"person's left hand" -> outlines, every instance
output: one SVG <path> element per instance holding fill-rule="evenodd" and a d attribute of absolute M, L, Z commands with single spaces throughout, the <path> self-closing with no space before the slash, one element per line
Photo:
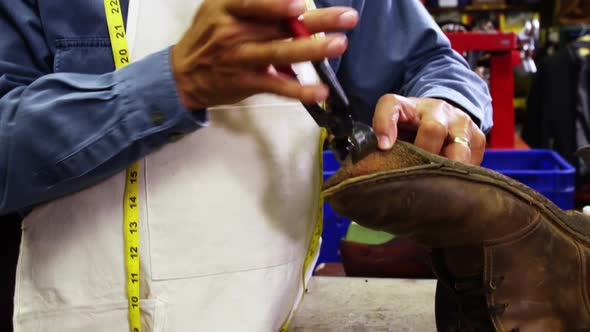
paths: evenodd
<path fill-rule="evenodd" d="M 373 127 L 379 141 L 379 148 L 385 150 L 391 149 L 397 139 L 408 141 L 429 152 L 443 155 L 450 159 L 466 163 L 477 165 L 481 164 L 486 146 L 486 138 L 484 134 L 465 112 L 442 100 L 429 98 L 408 98 L 393 94 L 389 94 L 382 97 L 378 102 L 373 120 Z"/>

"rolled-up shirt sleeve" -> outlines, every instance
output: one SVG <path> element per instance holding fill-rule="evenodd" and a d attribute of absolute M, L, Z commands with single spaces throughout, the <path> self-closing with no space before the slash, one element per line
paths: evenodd
<path fill-rule="evenodd" d="M 207 110 L 189 112 L 180 102 L 170 67 L 169 56 L 170 49 L 165 49 L 116 71 L 98 75 L 67 73 L 52 73 L 51 56 L 43 39 L 42 29 L 33 4 L 28 1 L 0 1 L 0 8 L 0 101 L 0 214 L 26 208 L 89 187 L 122 170 L 151 152 L 207 124 Z"/>
<path fill-rule="evenodd" d="M 491 99 L 486 83 L 470 69 L 465 59 L 452 49 L 449 41 L 434 23 L 430 17 L 425 15 L 426 9 L 416 1 L 399 1 L 408 3 L 402 8 L 406 11 L 416 11 L 415 18 L 410 17 L 407 23 L 415 35 L 415 39 L 408 40 L 409 50 L 405 64 L 407 70 L 404 76 L 404 84 L 400 92 L 410 96 L 439 98 L 449 100 L 469 113 L 485 132 L 492 127 L 492 116 Z"/>
<path fill-rule="evenodd" d="M 379 98 L 386 93 L 394 93 L 414 97 L 429 97 L 447 100 L 467 112 L 485 133 L 493 126 L 491 99 L 487 84 L 470 69 L 465 59 L 452 49 L 448 40 L 419 0 L 385 0 L 381 1 L 363 0 L 319 0 L 324 6 L 333 5 L 346 5 L 355 7 L 359 11 L 360 21 L 356 28 L 349 32 L 349 48 L 341 60 L 332 62 L 338 69 L 339 77 L 356 107 L 364 113 L 372 112 Z"/>

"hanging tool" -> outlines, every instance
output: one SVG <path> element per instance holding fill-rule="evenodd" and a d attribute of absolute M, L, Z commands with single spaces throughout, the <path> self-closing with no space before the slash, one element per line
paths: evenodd
<path fill-rule="evenodd" d="M 334 153 L 337 160 L 342 164 L 349 156 L 353 162 L 356 162 L 364 157 L 369 153 L 377 149 L 378 142 L 373 130 L 370 126 L 354 120 L 351 105 L 347 96 L 336 76 L 327 59 L 321 61 L 311 62 L 320 80 L 329 87 L 329 96 L 325 103 L 325 108 L 316 103 L 308 104 L 304 102 L 304 106 L 318 125 L 327 129 L 328 133 L 328 145 Z M 296 38 L 310 38 L 312 35 L 301 19 L 293 18 L 288 21 L 289 28 Z"/>

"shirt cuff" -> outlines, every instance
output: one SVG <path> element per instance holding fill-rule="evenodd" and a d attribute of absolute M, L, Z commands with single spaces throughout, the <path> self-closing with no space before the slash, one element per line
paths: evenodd
<path fill-rule="evenodd" d="M 155 147 L 178 139 L 183 136 L 209 124 L 207 110 L 188 110 L 182 103 L 173 77 L 170 59 L 170 47 L 150 55 L 130 65 L 117 70 L 117 74 L 119 83 L 115 88 L 122 98 L 122 102 L 130 110 L 128 122 L 142 125 L 143 129 L 134 133 L 133 141 L 146 140 L 150 146 Z"/>

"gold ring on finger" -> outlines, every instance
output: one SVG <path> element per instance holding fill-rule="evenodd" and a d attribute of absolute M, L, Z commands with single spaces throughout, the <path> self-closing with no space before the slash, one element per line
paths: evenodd
<path fill-rule="evenodd" d="M 463 145 L 469 148 L 471 148 L 471 145 L 470 140 L 464 137 L 455 137 L 453 140 L 454 143 L 458 143 Z"/>

